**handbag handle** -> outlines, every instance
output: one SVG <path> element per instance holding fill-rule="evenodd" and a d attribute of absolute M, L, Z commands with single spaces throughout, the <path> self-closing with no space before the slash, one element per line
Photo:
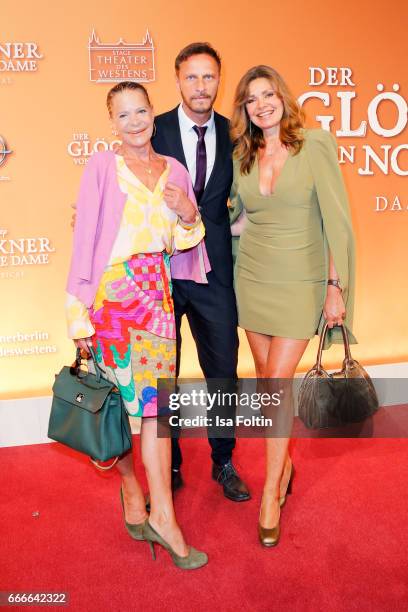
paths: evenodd
<path fill-rule="evenodd" d="M 322 372 L 322 358 L 323 348 L 325 340 L 328 330 L 328 323 L 326 322 L 323 329 L 320 339 L 317 356 L 317 360 L 315 366 L 318 372 Z M 339 325 L 342 332 L 343 342 L 345 354 L 345 360 L 348 362 L 352 361 L 348 336 L 346 329 L 343 324 Z"/>
<path fill-rule="evenodd" d="M 96 381 L 99 383 L 105 372 L 99 365 L 97 362 L 96 356 L 94 350 L 92 346 L 87 346 L 92 359 L 95 369 Z M 80 370 L 81 358 L 81 350 L 78 346 L 76 352 L 75 368 L 75 372 L 78 378 L 82 378 L 79 374 Z"/>
<path fill-rule="evenodd" d="M 107 471 L 113 468 L 117 463 L 120 457 L 118 456 L 117 456 L 111 464 L 107 466 L 103 466 L 96 460 L 91 457 L 89 457 L 90 460 L 93 465 L 98 469 L 103 471 Z"/>

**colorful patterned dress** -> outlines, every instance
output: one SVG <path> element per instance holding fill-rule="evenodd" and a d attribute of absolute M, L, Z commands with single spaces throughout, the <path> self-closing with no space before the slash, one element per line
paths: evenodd
<path fill-rule="evenodd" d="M 169 259 L 174 250 L 183 250 L 196 246 L 203 237 L 205 232 L 202 222 L 189 230 L 181 225 L 176 214 L 168 208 L 163 198 L 163 193 L 170 169 L 169 163 L 158 180 L 154 191 L 150 191 L 133 173 L 127 166 L 122 156 L 116 155 L 117 176 L 120 188 L 127 196 L 119 231 L 114 244 L 108 265 L 103 274 L 92 308 L 88 308 L 73 295 L 67 294 L 66 308 L 69 338 L 76 339 L 91 336 L 98 362 L 106 372 L 106 376 L 118 386 L 131 419 L 133 432 L 140 431 L 140 417 L 157 416 L 157 378 L 175 377 L 176 347 L 176 334 L 173 308 Z"/>

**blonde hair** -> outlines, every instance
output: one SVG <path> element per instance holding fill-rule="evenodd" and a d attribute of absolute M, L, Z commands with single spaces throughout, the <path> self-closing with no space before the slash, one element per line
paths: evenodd
<path fill-rule="evenodd" d="M 110 89 L 107 95 L 106 103 L 110 117 L 112 117 L 112 105 L 113 97 L 117 94 L 127 90 L 139 91 L 143 93 L 149 106 L 151 105 L 148 93 L 145 87 L 138 82 L 128 81 L 122 81 L 117 84 Z"/>
<path fill-rule="evenodd" d="M 235 93 L 233 111 L 230 129 L 231 138 L 234 146 L 234 158 L 240 161 L 240 169 L 242 174 L 248 174 L 253 166 L 258 149 L 264 147 L 265 143 L 262 130 L 250 122 L 246 108 L 249 86 L 252 81 L 259 78 L 267 79 L 282 102 L 284 108 L 280 126 L 280 141 L 296 155 L 301 150 L 304 140 L 302 129 L 304 125 L 304 114 L 302 110 L 280 74 L 271 67 L 264 65 L 258 65 L 248 70 L 243 76 L 239 82 Z"/>

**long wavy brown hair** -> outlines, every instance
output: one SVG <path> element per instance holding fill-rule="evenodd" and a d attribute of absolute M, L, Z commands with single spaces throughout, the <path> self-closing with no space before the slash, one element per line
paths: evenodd
<path fill-rule="evenodd" d="M 284 109 L 280 125 L 280 141 L 295 155 L 301 150 L 304 140 L 302 129 L 304 125 L 304 113 L 282 77 L 276 70 L 266 65 L 258 65 L 248 70 L 243 76 L 238 84 L 235 94 L 233 112 L 230 128 L 231 137 L 234 147 L 234 158 L 240 161 L 240 169 L 242 174 L 248 174 L 254 163 L 258 149 L 263 148 L 265 144 L 262 130 L 250 122 L 246 107 L 248 97 L 249 85 L 254 79 L 263 78 L 268 80 L 275 92 L 283 103 Z"/>

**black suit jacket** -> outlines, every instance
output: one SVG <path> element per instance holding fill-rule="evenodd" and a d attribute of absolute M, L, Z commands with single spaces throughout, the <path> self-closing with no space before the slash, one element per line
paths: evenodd
<path fill-rule="evenodd" d="M 231 286 L 233 281 L 233 275 L 231 243 L 231 235 L 227 202 L 230 192 L 233 174 L 232 161 L 232 146 L 229 135 L 229 123 L 226 118 L 215 112 L 214 115 L 216 135 L 216 155 L 213 169 L 200 202 L 199 208 L 206 230 L 205 242 L 212 270 L 219 282 L 225 286 Z M 178 106 L 175 109 L 157 116 L 155 120 L 157 130 L 155 135 L 152 139 L 153 148 L 160 154 L 174 157 L 187 168 L 187 165 L 182 145 L 181 135 L 178 117 Z"/>

